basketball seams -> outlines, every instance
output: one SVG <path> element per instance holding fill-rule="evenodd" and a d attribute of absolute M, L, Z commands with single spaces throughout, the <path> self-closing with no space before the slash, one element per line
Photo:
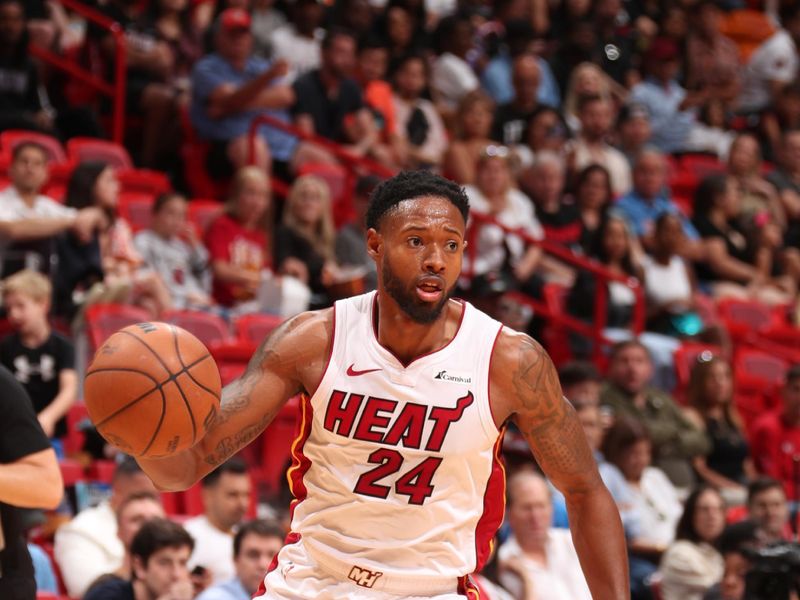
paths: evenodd
<path fill-rule="evenodd" d="M 126 352 L 117 359 L 97 361 L 102 364 L 88 370 L 85 380 L 95 382 L 91 384 L 92 396 L 98 400 L 111 391 L 118 399 L 110 398 L 103 402 L 93 402 L 102 413 L 111 408 L 111 413 L 103 416 L 96 424 L 101 434 L 107 429 L 109 434 L 126 436 L 127 420 L 121 422 L 120 415 L 139 410 L 138 406 L 144 403 L 149 414 L 148 423 L 153 423 L 149 438 L 146 429 L 135 432 L 137 440 L 134 456 L 146 456 L 151 452 L 172 452 L 175 446 L 185 446 L 191 439 L 191 446 L 197 441 L 200 424 L 195 421 L 194 410 L 200 410 L 200 403 L 219 403 L 221 394 L 219 390 L 219 377 L 212 365 L 202 366 L 203 362 L 214 359 L 206 348 L 189 334 L 184 338 L 182 329 L 164 323 L 155 325 L 162 327 L 161 334 L 147 339 L 142 338 L 138 330 L 129 331 L 123 330 L 117 331 L 140 342 L 132 347 L 123 341 L 121 347 Z M 113 372 L 119 372 L 122 379 L 142 376 L 138 389 L 149 388 L 129 401 L 131 388 L 121 389 L 114 393 Z M 191 437 L 177 407 L 177 398 L 173 399 L 175 392 L 164 387 L 173 381 L 188 413 L 192 429 Z M 182 355 L 182 344 L 186 345 L 185 351 L 196 356 L 198 350 L 205 353 L 187 363 Z M 137 345 L 149 351 L 143 356 L 136 351 Z M 165 440 L 165 434 L 171 436 L 173 431 L 179 438 Z M 178 380 L 184 373 L 189 379 L 181 384 Z M 164 370 L 166 377 L 161 381 L 159 368 Z M 101 373 L 106 375 L 100 379 L 90 376 Z M 137 364 L 133 366 L 114 366 L 118 361 L 125 365 Z M 158 407 L 159 398 L 154 394 L 157 390 L 160 395 L 160 411 Z M 135 360 L 131 358 L 130 351 L 139 356 Z M 172 344 L 170 343 L 166 329 L 171 332 Z M 189 372 L 199 367 L 197 376 Z M 138 369 L 139 365 L 148 367 L 147 371 Z M 168 366 L 175 364 L 176 373 Z M 197 379 L 210 380 L 205 384 Z M 119 406 L 119 400 L 125 402 L 124 406 Z M 146 358 L 149 353 L 155 360 Z M 204 400 L 201 391 L 208 395 Z M 196 398 L 198 405 L 193 404 Z"/>
<path fill-rule="evenodd" d="M 161 395 L 162 400 L 161 413 L 157 424 L 156 424 L 154 432 L 150 440 L 143 450 L 137 455 L 144 456 L 151 447 L 157 438 L 164 420 L 166 412 L 166 397 L 162 386 L 158 386 L 158 390 Z"/>
<path fill-rule="evenodd" d="M 180 372 L 174 375 L 172 379 L 176 386 L 179 392 L 189 414 L 192 428 L 192 446 L 196 442 L 197 432 L 197 428 L 193 412 L 184 392 L 178 380 L 178 376 L 185 372 L 187 372 L 188 366 L 183 362 L 179 347 L 178 338 L 175 327 L 170 325 L 169 328 L 172 335 L 176 356 L 182 368 Z"/>

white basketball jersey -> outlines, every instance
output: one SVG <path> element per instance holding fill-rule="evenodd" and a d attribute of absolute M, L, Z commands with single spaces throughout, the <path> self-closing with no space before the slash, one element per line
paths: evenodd
<path fill-rule="evenodd" d="M 498 457 L 502 439 L 490 412 L 488 384 L 491 354 L 502 325 L 465 302 L 458 330 L 451 342 L 440 350 L 417 358 L 405 368 L 392 353 L 378 343 L 373 324 L 376 297 L 375 292 L 336 302 L 334 340 L 329 363 L 316 393 L 302 403 L 302 430 L 292 449 L 294 461 L 288 475 L 294 496 L 291 528 L 304 542 L 336 558 L 395 575 L 459 577 L 474 571 L 488 558 L 491 540 L 503 518 L 505 486 L 503 469 Z"/>

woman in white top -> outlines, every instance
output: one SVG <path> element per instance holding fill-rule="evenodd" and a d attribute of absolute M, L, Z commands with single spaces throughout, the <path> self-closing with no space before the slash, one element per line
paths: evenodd
<path fill-rule="evenodd" d="M 684 511 L 676 529 L 676 541 L 672 543 L 664 554 L 659 569 L 662 575 L 661 592 L 663 600 L 702 600 L 705 593 L 710 587 L 721 580 L 724 568 L 724 560 L 714 545 L 725 527 L 725 504 L 720 494 L 715 488 L 705 485 L 698 488 L 687 498 Z"/>
<path fill-rule="evenodd" d="M 628 542 L 631 585 L 631 597 L 635 600 L 650 598 L 649 577 L 654 574 L 662 554 L 673 541 L 677 522 L 682 512 L 682 507 L 677 490 L 661 470 L 652 466 L 652 444 L 646 428 L 640 421 L 628 416 L 617 416 L 614 423 L 608 431 L 601 446 L 601 451 L 607 462 L 599 467 L 604 481 L 608 481 L 612 476 L 624 480 L 624 485 L 616 485 L 610 490 L 619 509 Z"/>

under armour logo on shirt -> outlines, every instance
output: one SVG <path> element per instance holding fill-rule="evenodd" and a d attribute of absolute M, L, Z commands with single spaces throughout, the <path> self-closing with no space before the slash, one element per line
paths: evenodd
<path fill-rule="evenodd" d="M 43 381 L 49 381 L 53 380 L 56 374 L 55 365 L 55 359 L 51 356 L 46 354 L 41 356 L 39 364 L 32 364 L 27 356 L 19 356 L 14 359 L 13 364 L 15 368 L 15 376 L 18 381 L 23 384 L 28 383 L 33 375 L 39 375 Z"/>

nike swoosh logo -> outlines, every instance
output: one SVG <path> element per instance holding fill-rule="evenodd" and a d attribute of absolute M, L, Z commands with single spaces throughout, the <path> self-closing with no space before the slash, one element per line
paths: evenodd
<path fill-rule="evenodd" d="M 351 377 L 358 376 L 382 370 L 381 368 L 368 369 L 364 370 L 356 370 L 353 368 L 355 364 L 351 364 L 347 369 L 346 374 Z"/>

